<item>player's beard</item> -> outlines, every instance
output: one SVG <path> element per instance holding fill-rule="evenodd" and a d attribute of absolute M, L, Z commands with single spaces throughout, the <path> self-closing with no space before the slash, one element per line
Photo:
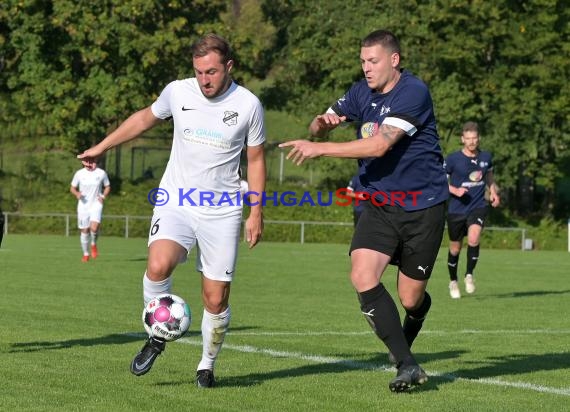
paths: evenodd
<path fill-rule="evenodd" d="M 211 99 L 215 98 L 221 95 L 227 91 L 232 81 L 228 74 L 227 75 L 219 88 L 207 88 L 205 87 L 209 85 L 205 85 L 201 86 L 201 90 L 203 94 L 206 98 Z"/>

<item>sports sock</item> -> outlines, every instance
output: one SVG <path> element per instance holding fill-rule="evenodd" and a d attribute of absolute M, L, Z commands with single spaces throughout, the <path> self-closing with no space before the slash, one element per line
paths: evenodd
<path fill-rule="evenodd" d="M 406 314 L 404 319 L 403 330 L 407 342 L 410 348 L 412 346 L 413 342 L 419 333 L 422 327 L 425 318 L 431 306 L 431 298 L 429 294 L 425 291 L 423 301 L 420 306 L 416 309 L 410 311 L 406 310 Z"/>
<path fill-rule="evenodd" d="M 90 233 L 91 245 L 95 245 L 97 241 L 98 236 L 98 232 L 90 231 Z"/>
<path fill-rule="evenodd" d="M 89 255 L 89 234 L 87 233 L 81 232 L 80 237 L 80 241 L 84 257 L 86 255 Z"/>
<path fill-rule="evenodd" d="M 459 254 L 457 255 L 452 255 L 451 252 L 448 252 L 448 263 L 447 261 L 450 279 L 452 281 L 456 281 L 458 280 L 457 275 L 457 267 L 459 258 Z"/>
<path fill-rule="evenodd" d="M 357 294 L 361 305 L 361 310 L 370 325 L 376 334 L 384 343 L 397 360 L 397 366 L 417 364 L 412 354 L 405 338 L 399 316 L 398 310 L 391 296 L 382 283 L 379 283 L 375 288 Z"/>
<path fill-rule="evenodd" d="M 161 281 L 156 282 L 149 279 L 145 270 L 143 278 L 143 298 L 145 307 L 154 297 L 162 293 L 169 293 L 171 289 L 172 285 L 172 279 L 173 278 L 169 277 Z"/>
<path fill-rule="evenodd" d="M 475 246 L 468 246 L 467 253 L 467 269 L 466 274 L 473 274 L 473 272 L 478 261 L 479 255 L 479 245 Z"/>
<path fill-rule="evenodd" d="M 227 331 L 231 316 L 231 310 L 229 306 L 224 312 L 217 314 L 211 314 L 204 309 L 201 328 L 203 343 L 203 349 L 202 358 L 196 370 L 202 370 L 204 369 L 213 370 L 215 361 L 222 346 Z"/>

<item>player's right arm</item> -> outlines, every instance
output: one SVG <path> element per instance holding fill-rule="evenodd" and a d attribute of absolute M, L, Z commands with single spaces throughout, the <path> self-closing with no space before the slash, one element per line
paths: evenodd
<path fill-rule="evenodd" d="M 80 200 L 82 196 L 81 192 L 79 190 L 79 175 L 80 171 L 76 171 L 74 175 L 71 182 L 70 189 L 70 193 L 74 195 L 74 197 L 78 200 Z"/>
<path fill-rule="evenodd" d="M 455 162 L 453 160 L 453 154 L 445 159 L 444 166 L 446 170 L 448 181 L 448 188 L 450 194 L 456 197 L 461 197 L 468 192 L 468 189 L 464 187 L 456 187 L 451 184 L 452 176 L 454 172 L 454 166 Z"/>
<path fill-rule="evenodd" d="M 464 187 L 456 187 L 449 184 L 449 192 L 453 195 L 457 197 L 461 197 L 466 193 L 468 192 L 468 189 Z"/>
<path fill-rule="evenodd" d="M 81 192 L 78 189 L 78 188 L 72 185 L 70 187 L 70 191 L 74 196 L 77 200 L 80 200 L 82 196 Z"/>
<path fill-rule="evenodd" d="M 80 159 L 96 158 L 98 157 L 110 149 L 128 141 L 132 140 L 153 127 L 158 124 L 161 120 L 154 115 L 150 106 L 134 113 L 128 118 L 116 129 L 98 144 L 88 149 L 81 154 L 77 156 Z"/>
<path fill-rule="evenodd" d="M 351 158 L 356 159 L 372 157 L 382 157 L 401 139 L 407 134 L 404 130 L 399 127 L 382 123 L 375 134 L 368 138 L 355 140 L 347 142 L 314 142 L 306 140 L 295 140 L 279 144 L 280 148 L 290 147 L 291 149 L 285 158 L 298 165 L 301 165 L 304 160 L 322 156 L 340 158 Z"/>

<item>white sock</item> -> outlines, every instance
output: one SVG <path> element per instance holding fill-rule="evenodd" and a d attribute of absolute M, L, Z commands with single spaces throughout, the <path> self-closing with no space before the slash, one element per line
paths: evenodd
<path fill-rule="evenodd" d="M 156 296 L 163 293 L 170 293 L 172 285 L 172 278 L 170 277 L 158 282 L 152 281 L 147 277 L 146 270 L 143 279 L 143 293 L 144 307 Z"/>
<path fill-rule="evenodd" d="M 231 311 L 229 305 L 228 308 L 223 312 L 219 314 L 211 314 L 204 309 L 201 328 L 203 343 L 203 349 L 202 358 L 198 366 L 197 370 L 202 370 L 204 369 L 213 370 L 215 361 L 222 346 L 227 331 L 231 316 Z"/>
<path fill-rule="evenodd" d="M 87 233 L 81 232 L 80 237 L 80 241 L 84 257 L 86 255 L 89 255 L 89 234 Z"/>
<path fill-rule="evenodd" d="M 95 232 L 91 231 L 90 233 L 91 239 L 91 245 L 95 245 L 97 241 L 98 233 L 99 232 Z"/>

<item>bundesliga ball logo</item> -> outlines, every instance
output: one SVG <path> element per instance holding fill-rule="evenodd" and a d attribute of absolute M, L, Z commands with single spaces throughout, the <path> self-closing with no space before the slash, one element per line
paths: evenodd
<path fill-rule="evenodd" d="M 189 328 L 191 323 L 191 315 L 190 308 L 181 297 L 171 294 L 163 294 L 156 297 L 149 302 L 143 311 L 142 318 L 145 329 L 150 336 L 168 341 L 173 341 L 183 336 Z"/>

